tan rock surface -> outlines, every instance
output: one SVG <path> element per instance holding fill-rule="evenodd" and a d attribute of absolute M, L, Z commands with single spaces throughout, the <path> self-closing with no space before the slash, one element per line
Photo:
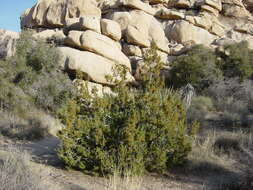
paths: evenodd
<path fill-rule="evenodd" d="M 115 21 L 107 19 L 103 19 L 101 20 L 101 24 L 102 34 L 103 34 L 117 41 L 119 41 L 120 40 L 122 35 L 121 32 L 121 28 L 119 24 Z"/>
<path fill-rule="evenodd" d="M 21 20 L 22 27 L 39 27 L 43 26 L 52 27 L 63 27 L 66 23 L 66 19 L 71 18 L 76 18 L 87 15 L 91 15 L 101 17 L 101 11 L 97 6 L 97 4 L 95 0 L 56 0 L 58 1 L 52 0 L 39 0 L 34 6 L 33 8 L 26 10 L 24 14 L 22 16 L 22 22 Z"/>
<path fill-rule="evenodd" d="M 113 67 L 114 67 L 116 63 L 112 61 L 94 53 L 86 51 L 82 51 L 67 47 L 60 47 L 58 48 L 62 54 L 61 59 L 62 67 L 63 67 L 70 70 L 79 70 L 86 74 L 88 80 L 95 81 L 96 83 L 105 84 L 111 84 L 111 83 L 107 81 L 106 76 L 108 75 L 112 75 L 113 73 Z M 133 80 L 133 79 L 129 72 L 127 76 L 129 81 Z"/>
<path fill-rule="evenodd" d="M 130 69 L 131 68 L 129 58 L 128 60 L 127 56 L 122 53 L 121 50 L 116 42 L 108 37 L 90 30 L 88 30 L 83 32 L 77 31 L 71 31 L 68 36 L 65 44 L 75 47 L 88 51 L 93 52 L 97 54 L 105 57 L 119 64 L 125 65 L 126 66 Z"/>
<path fill-rule="evenodd" d="M 136 9 L 141 10 L 151 15 L 154 15 L 155 14 L 155 10 L 150 5 L 145 3 L 140 0 L 124 0 L 123 2 L 124 6 L 130 7 Z"/>
<path fill-rule="evenodd" d="M 191 41 L 192 43 L 197 44 L 201 44 L 208 45 L 212 43 L 214 39 L 218 38 L 202 28 L 195 26 L 191 24 L 186 21 L 175 21 L 175 22 L 166 34 L 170 41 L 170 39 L 183 44 Z"/>

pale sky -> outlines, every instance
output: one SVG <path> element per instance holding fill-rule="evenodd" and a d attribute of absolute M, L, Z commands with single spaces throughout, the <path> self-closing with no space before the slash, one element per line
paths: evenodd
<path fill-rule="evenodd" d="M 38 0 L 1 0 L 0 7 L 0 29 L 5 29 L 19 32 L 20 30 L 20 16 L 27 8 L 31 8 L 37 1 Z"/>

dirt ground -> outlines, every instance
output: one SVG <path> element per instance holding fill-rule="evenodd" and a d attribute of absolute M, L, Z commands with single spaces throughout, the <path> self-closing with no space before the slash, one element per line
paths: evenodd
<path fill-rule="evenodd" d="M 14 141 L 0 136 L 0 151 L 8 152 L 10 146 L 15 147 L 28 152 L 33 158 L 34 167 L 38 169 L 43 176 L 42 180 L 54 185 L 54 190 L 120 190 L 117 188 L 109 189 L 110 180 L 105 178 L 86 175 L 78 171 L 71 171 L 65 170 L 60 160 L 58 160 L 56 152 L 59 142 L 57 138 L 53 137 L 49 137 L 39 141 L 34 142 L 22 141 Z M 249 163 L 244 165 L 245 170 L 251 164 L 253 164 L 252 160 L 248 160 L 246 155 L 240 160 L 234 161 L 236 160 L 231 161 L 227 167 L 220 167 L 217 161 L 217 167 L 214 162 L 210 167 L 210 163 L 202 163 L 202 165 L 198 165 L 198 169 L 193 169 L 194 173 L 190 170 L 176 169 L 163 175 L 159 175 L 150 173 L 140 178 L 136 179 L 136 183 L 140 186 L 139 190 L 209 190 L 223 189 L 227 190 L 234 189 L 245 189 L 237 186 L 234 188 L 219 186 L 227 177 L 231 182 L 231 179 L 238 180 L 240 176 L 241 166 L 239 167 L 237 163 L 242 162 Z M 130 188 L 121 188 L 128 190 L 135 190 Z M 248 157 L 253 157 L 250 151 Z M 201 153 L 199 156 L 201 161 Z M 238 172 L 234 172 L 238 170 Z"/>

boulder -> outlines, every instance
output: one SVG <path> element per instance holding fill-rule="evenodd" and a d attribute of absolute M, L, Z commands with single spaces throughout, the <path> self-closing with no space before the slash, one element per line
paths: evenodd
<path fill-rule="evenodd" d="M 101 33 L 100 18 L 101 17 L 89 15 L 86 15 L 79 18 L 70 18 L 66 20 L 66 23 L 65 30 L 67 33 L 72 30 L 84 31 L 87 30 L 92 30 L 98 33 Z"/>
<path fill-rule="evenodd" d="M 142 11 L 130 11 L 131 19 L 128 26 L 125 34 L 125 38 L 128 43 L 142 47 L 150 47 L 152 41 L 157 45 L 158 49 L 162 50 L 163 51 L 168 52 L 167 41 L 168 41 L 166 37 L 161 23 L 158 22 L 153 16 L 149 15 Z"/>
<path fill-rule="evenodd" d="M 127 28 L 131 20 L 131 16 L 129 12 L 112 12 L 114 13 L 107 14 L 106 17 L 107 18 L 115 21 L 120 25 L 122 33 L 123 32 L 127 29 Z"/>
<path fill-rule="evenodd" d="M 71 47 L 80 48 L 81 46 L 80 38 L 82 34 L 82 32 L 78 31 L 70 31 L 68 34 L 67 38 L 65 40 L 65 45 L 67 45 Z"/>
<path fill-rule="evenodd" d="M 155 10 L 148 4 L 143 2 L 140 0 L 124 0 L 123 5 L 128 7 L 136 9 L 141 10 L 151 15 L 154 15 L 155 14 Z"/>
<path fill-rule="evenodd" d="M 200 6 L 207 5 L 219 11 L 223 10 L 222 9 L 222 4 L 221 0 L 201 0 L 196 2 L 196 6 Z"/>
<path fill-rule="evenodd" d="M 129 60 L 126 55 L 124 55 L 116 42 L 108 37 L 90 30 L 88 30 L 83 32 L 79 31 L 70 31 L 70 32 L 66 40 L 66 45 L 71 45 L 69 46 L 77 47 L 84 50 L 96 53 L 109 59 L 116 62 L 116 63 L 124 65 L 130 69 L 131 69 L 130 61 Z"/>
<path fill-rule="evenodd" d="M 211 32 L 209 33 L 212 33 L 220 37 L 224 36 L 226 32 L 225 33 L 225 29 L 223 28 L 226 28 L 218 23 L 216 23 L 214 22 L 211 27 L 209 31 Z"/>
<path fill-rule="evenodd" d="M 107 86 L 103 86 L 103 85 L 88 81 L 81 80 L 79 79 L 75 79 L 73 82 L 79 92 L 82 93 L 82 88 L 87 88 L 89 94 L 91 95 L 95 95 L 99 97 L 103 97 L 106 94 L 113 94 L 112 90 L 108 87 Z"/>
<path fill-rule="evenodd" d="M 155 10 L 156 10 L 155 16 L 162 19 L 171 20 L 183 19 L 185 18 L 185 14 L 181 12 L 175 10 L 169 9 L 161 5 L 157 5 Z"/>
<path fill-rule="evenodd" d="M 98 6 L 101 10 L 103 14 L 107 12 L 110 12 L 111 9 L 116 9 L 122 6 L 123 5 L 123 1 L 121 0 L 101 0 L 99 1 L 98 2 Z"/>
<path fill-rule="evenodd" d="M 151 23 L 149 29 L 149 39 L 156 44 L 157 48 L 162 51 L 166 53 L 169 53 L 170 51 L 168 45 L 168 41 L 165 35 L 165 33 L 162 26 L 160 22 L 159 22 L 154 18 L 152 18 Z"/>
<path fill-rule="evenodd" d="M 243 1 L 237 0 L 222 0 L 222 14 L 226 16 L 238 18 L 252 18 L 252 16 L 249 11 L 245 8 L 242 2 Z"/>
<path fill-rule="evenodd" d="M 83 30 L 92 30 L 98 33 L 101 33 L 100 18 L 101 17 L 97 16 L 86 15 L 81 17 L 80 18 L 79 22 L 80 26 L 80 29 Z"/>
<path fill-rule="evenodd" d="M 205 4 L 201 6 L 201 11 L 206 12 L 204 11 L 211 13 L 215 16 L 218 17 L 219 15 L 219 11 L 216 9 L 208 5 Z"/>
<path fill-rule="evenodd" d="M 131 15 L 130 19 L 129 24 L 127 27 L 125 35 L 125 38 L 128 43 L 131 44 L 143 47 L 148 47 L 150 46 L 149 35 L 149 29 L 151 21 L 153 17 L 150 15 L 142 11 L 131 11 L 130 14 Z"/>
<path fill-rule="evenodd" d="M 102 34 L 103 34 L 117 41 L 119 41 L 121 38 L 121 28 L 119 24 L 115 21 L 107 19 L 103 19 L 101 20 L 101 24 Z"/>
<path fill-rule="evenodd" d="M 191 3 L 190 0 L 175 0 L 177 1 L 172 1 L 171 6 L 176 7 L 174 8 L 179 8 L 182 9 L 180 8 L 187 9 L 191 7 Z"/>
<path fill-rule="evenodd" d="M 86 15 L 81 17 L 80 18 L 79 22 L 81 30 L 92 30 L 98 33 L 101 33 L 101 31 L 100 18 L 101 17 L 97 16 Z"/>
<path fill-rule="evenodd" d="M 156 4 L 168 4 L 169 2 L 169 0 L 149 0 L 149 3 L 153 5 Z"/>
<path fill-rule="evenodd" d="M 19 33 L 5 30 L 0 29 L 0 59 L 4 59 L 13 55 L 14 55 L 15 51 L 16 40 L 19 38 Z"/>
<path fill-rule="evenodd" d="M 48 41 L 53 41 L 57 43 L 63 43 L 66 37 L 63 32 L 62 30 L 54 29 L 56 30 L 46 29 L 48 30 L 44 30 L 44 31 L 33 34 L 33 37 L 37 39 L 42 39 Z"/>
<path fill-rule="evenodd" d="M 97 6 L 97 2 L 94 0 L 56 0 L 58 1 L 52 0 L 39 0 L 32 8 L 25 11 L 21 17 L 21 27 L 24 28 L 32 28 L 47 27 L 52 28 L 64 27 L 66 23 L 66 20 L 70 18 L 77 18 L 88 15 L 96 16 L 101 17 L 101 11 Z"/>
<path fill-rule="evenodd" d="M 86 51 L 82 51 L 68 47 L 58 47 L 58 48 L 62 55 L 60 61 L 63 68 L 76 71 L 78 70 L 82 72 L 86 75 L 88 80 L 93 81 L 97 83 L 103 84 L 107 84 L 112 85 L 112 83 L 107 80 L 106 76 L 110 75 L 111 77 L 113 74 L 113 69 L 116 64 L 116 63 L 112 61 L 94 53 Z M 127 80 L 129 81 L 133 81 L 133 78 L 130 73 L 127 73 Z"/>
<path fill-rule="evenodd" d="M 150 42 L 148 36 L 148 31 L 143 32 L 142 33 L 141 28 L 137 28 L 131 25 L 130 24 L 127 28 L 126 33 L 126 41 L 131 44 L 143 47 L 148 47 L 150 46 Z"/>
<path fill-rule="evenodd" d="M 194 25 L 187 22 L 188 21 L 179 20 L 181 21 L 176 21 L 171 25 L 173 26 L 169 26 L 166 32 L 166 34 L 169 40 L 176 41 L 176 42 L 184 44 L 190 42 L 194 44 L 199 44 L 210 45 L 217 37 L 213 35 L 207 31 L 202 28 L 195 26 Z"/>
<path fill-rule="evenodd" d="M 209 5 L 207 6 L 213 7 L 213 8 L 218 10 L 219 11 L 223 10 L 222 9 L 222 5 L 221 0 L 204 0 L 204 4 Z"/>
<path fill-rule="evenodd" d="M 213 24 L 211 19 L 209 17 L 201 16 L 197 16 L 195 17 L 194 18 L 196 27 L 197 26 L 203 28 L 207 30 L 209 30 L 211 28 L 212 24 Z"/>

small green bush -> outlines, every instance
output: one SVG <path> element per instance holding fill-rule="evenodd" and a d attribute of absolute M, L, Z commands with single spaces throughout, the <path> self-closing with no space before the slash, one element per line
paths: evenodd
<path fill-rule="evenodd" d="M 194 86 L 198 93 L 199 92 L 208 87 L 212 84 L 222 79 L 222 73 L 216 64 L 217 62 L 217 57 L 213 51 L 201 45 L 197 45 L 190 50 L 185 54 L 175 59 L 172 63 L 172 67 L 170 71 L 170 75 L 168 79 L 168 85 L 171 85 L 176 88 L 179 88 L 189 83 Z"/>
<path fill-rule="evenodd" d="M 164 89 L 164 81 L 160 76 L 160 70 L 162 66 L 157 55 L 152 48 L 145 57 L 146 66 L 149 68 L 148 72 L 141 73 L 141 83 L 137 88 L 133 89 L 125 82 L 126 70 L 120 66 L 116 67 L 116 73 L 120 75 L 123 80 L 114 80 L 116 79 L 108 76 L 109 80 L 113 80 L 116 85 L 113 89 L 115 94 L 107 95 L 100 97 L 89 94 L 86 88 L 82 96 L 71 101 L 64 111 L 62 111 L 61 116 L 63 123 L 67 126 L 58 134 L 61 141 L 61 146 L 58 152 L 59 157 L 65 164 L 67 168 L 71 168 L 78 169 L 84 172 L 102 175 L 111 174 L 117 169 L 124 173 L 130 170 L 132 174 L 141 174 L 145 170 L 161 172 L 172 166 L 183 163 L 191 149 L 191 138 L 197 125 L 187 126 L 185 119 L 185 110 L 179 97 L 174 91 Z M 155 66 L 149 67 L 153 62 Z"/>
<path fill-rule="evenodd" d="M 242 82 L 245 79 L 250 77 L 253 73 L 253 51 L 248 48 L 248 43 L 246 42 L 241 42 L 234 44 L 225 46 L 223 51 L 218 51 L 217 53 L 221 59 L 220 60 L 220 68 L 221 68 L 223 72 L 225 77 L 230 78 L 238 77 Z"/>

